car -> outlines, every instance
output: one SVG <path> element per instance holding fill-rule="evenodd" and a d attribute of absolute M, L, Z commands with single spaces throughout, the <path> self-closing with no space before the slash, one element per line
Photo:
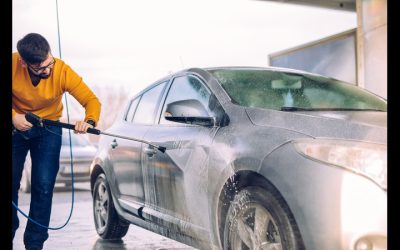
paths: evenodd
<path fill-rule="evenodd" d="M 119 112 L 118 118 L 107 131 L 110 135 L 101 135 L 98 151 L 91 165 L 91 184 L 94 222 L 97 233 L 102 239 L 120 239 L 126 235 L 129 225 L 133 224 L 200 249 L 302 249 L 315 250 L 346 249 L 350 250 L 369 249 L 387 249 L 387 100 L 357 86 L 331 78 L 298 70 L 269 67 L 235 67 L 190 68 L 165 76 L 131 98 Z M 166 147 L 165 152 L 158 147 Z"/>
<path fill-rule="evenodd" d="M 90 182 L 90 165 L 95 155 L 97 150 L 84 135 L 78 135 L 71 132 L 72 151 L 73 163 L 74 182 Z M 62 136 L 62 144 L 60 154 L 60 167 L 56 179 L 56 183 L 63 184 L 66 186 L 72 186 L 71 166 L 70 145 L 69 131 L 63 131 Z M 21 179 L 20 190 L 25 193 L 30 193 L 31 189 L 31 160 L 29 152 L 25 161 L 24 168 Z"/>

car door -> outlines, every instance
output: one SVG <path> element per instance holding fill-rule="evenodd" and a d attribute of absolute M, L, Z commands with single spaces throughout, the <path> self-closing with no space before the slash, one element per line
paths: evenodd
<path fill-rule="evenodd" d="M 143 170 L 146 174 L 145 181 L 146 187 L 145 192 L 146 206 L 143 211 L 143 216 L 158 223 L 162 221 L 163 225 L 189 235 L 195 235 L 200 238 L 206 238 L 208 234 L 207 229 L 209 225 L 208 216 L 207 181 L 208 172 L 207 165 L 210 146 L 218 128 L 167 121 L 164 117 L 167 105 L 173 102 L 191 99 L 199 101 L 205 109 L 209 116 L 213 116 L 208 107 L 211 93 L 201 79 L 192 75 L 187 75 L 174 78 L 171 84 L 163 105 L 160 109 L 160 119 L 158 124 L 149 129 L 146 133 L 145 139 L 167 147 L 166 153 L 151 151 L 151 147 L 145 145 L 143 157 Z"/>
<path fill-rule="evenodd" d="M 145 200 L 142 166 L 141 160 L 142 156 L 142 143 L 136 141 L 114 137 L 110 143 L 111 151 L 110 155 L 113 165 L 113 171 L 115 178 L 115 182 L 119 195 L 119 199 L 121 206 L 138 215 L 140 207 L 143 207 Z M 132 138 L 143 139 L 146 132 L 154 123 L 155 117 L 160 100 L 161 95 L 166 83 L 164 82 L 151 88 L 132 101 L 130 107 L 124 120 L 115 132 L 123 136 Z"/>

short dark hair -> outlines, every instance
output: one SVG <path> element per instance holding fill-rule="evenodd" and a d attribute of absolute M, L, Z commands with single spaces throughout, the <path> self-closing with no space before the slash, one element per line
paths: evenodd
<path fill-rule="evenodd" d="M 26 35 L 23 38 L 17 42 L 17 50 L 20 55 L 27 63 L 32 64 L 36 64 L 41 63 L 46 60 L 50 51 L 50 46 L 48 42 L 42 35 L 35 33 L 30 33 Z"/>

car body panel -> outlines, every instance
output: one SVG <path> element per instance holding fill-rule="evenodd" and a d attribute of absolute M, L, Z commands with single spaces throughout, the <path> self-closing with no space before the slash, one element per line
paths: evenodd
<path fill-rule="evenodd" d="M 87 146 L 85 147 L 73 147 L 72 151 L 73 163 L 74 181 L 85 182 L 89 181 L 90 177 L 90 171 L 89 167 L 92 161 L 97 150 L 94 146 Z M 70 184 L 71 180 L 71 168 L 70 151 L 69 147 L 62 147 L 60 154 L 61 155 L 60 160 L 60 166 L 58 174 L 56 181 L 58 183 L 66 183 Z"/>
<path fill-rule="evenodd" d="M 114 171 L 118 193 L 122 197 L 132 199 L 137 202 L 143 204 L 145 199 L 143 179 L 142 176 L 142 168 L 141 155 L 142 147 L 141 143 L 119 138 L 113 138 L 110 145 L 114 142 L 118 143 L 116 148 L 109 147 L 109 151 L 110 161 L 113 163 L 112 167 Z M 128 124 L 121 127 L 126 131 L 123 136 L 138 138 L 143 138 L 144 134 L 148 129 L 148 126 L 130 128 Z"/>
<path fill-rule="evenodd" d="M 227 210 L 234 194 L 246 185 L 262 185 L 264 181 L 270 183 L 287 204 L 296 221 L 306 249 L 352 249 L 357 240 L 367 235 L 379 235 L 386 238 L 386 190 L 364 176 L 354 171 L 311 159 L 300 154 L 293 146 L 293 142 L 299 139 L 332 139 L 383 144 L 387 144 L 387 113 L 374 111 L 290 111 L 245 107 L 232 103 L 231 97 L 207 69 L 186 69 L 158 81 L 139 94 L 143 93 L 161 81 L 169 81 L 157 108 L 155 123 L 148 126 L 138 124 L 122 125 L 123 121 L 116 122 L 108 131 L 139 138 L 167 148 L 164 154 L 153 149 L 144 143 L 126 142 L 126 153 L 101 149 L 92 164 L 92 184 L 99 168 L 104 172 L 109 180 L 115 206 L 120 216 L 133 223 L 158 233 L 202 249 L 222 248 L 222 231 Z M 202 81 L 210 90 L 217 100 L 216 116 L 217 124 L 211 127 L 179 123 L 159 124 L 167 92 L 174 77 L 193 75 Z M 367 191 L 379 206 L 371 206 L 362 190 Z M 278 69 L 266 69 L 281 72 L 306 73 L 301 71 Z M 108 147 L 112 139 L 102 137 L 103 148 Z M 131 183 L 124 196 L 118 187 Z M 365 206 L 365 212 L 359 214 L 352 207 L 360 209 Z M 368 227 L 357 227 L 362 220 Z M 138 192 L 141 199 L 132 199 Z M 254 70 L 267 70 L 264 68 L 250 68 Z M 226 113 L 228 120 L 220 119 Z M 369 219 L 363 220 L 364 215 Z"/>
<path fill-rule="evenodd" d="M 255 125 L 273 127 L 281 127 L 284 123 L 284 128 L 306 134 L 315 137 L 323 137 L 342 138 L 366 141 L 375 141 L 385 143 L 387 140 L 387 128 L 381 125 L 387 124 L 387 114 L 384 112 L 366 112 L 368 111 L 356 112 L 352 111 L 332 112 L 328 116 L 327 112 L 301 112 L 291 113 L 280 111 L 256 109 L 251 109 L 246 109 L 250 119 Z M 363 113 L 363 117 L 359 114 L 356 113 Z"/>
<path fill-rule="evenodd" d="M 168 149 L 164 154 L 158 153 L 150 157 L 146 154 L 143 155 L 143 165 L 146 170 L 147 176 L 147 185 L 148 195 L 146 195 L 146 204 L 148 207 L 143 210 L 143 214 L 144 218 L 152 219 L 152 210 L 171 216 L 178 225 L 174 225 L 182 233 L 190 231 L 196 234 L 201 238 L 208 237 L 208 221 L 204 220 L 203 216 L 207 217 L 208 212 L 207 185 L 207 165 L 210 148 L 211 143 L 217 129 L 179 124 L 175 126 L 166 126 L 154 127 L 148 131 L 145 139 L 161 145 L 165 145 Z M 191 186 L 195 188 L 187 188 Z"/>
<path fill-rule="evenodd" d="M 263 162 L 260 174 L 269 178 L 285 198 L 294 214 L 301 231 L 307 247 L 311 249 L 352 249 L 350 243 L 352 237 L 356 238 L 357 236 L 345 231 L 352 231 L 347 227 L 353 227 L 357 225 L 369 225 L 364 227 L 360 227 L 353 231 L 362 234 L 386 234 L 386 192 L 371 181 L 362 176 L 335 166 L 328 166 L 306 158 L 300 155 L 293 157 L 282 157 L 286 155 L 291 155 L 296 152 L 291 143 L 287 143 L 268 156 Z M 365 198 L 365 193 L 372 196 Z M 281 163 L 277 168 L 277 160 Z M 300 209 L 305 206 L 310 209 Z"/>

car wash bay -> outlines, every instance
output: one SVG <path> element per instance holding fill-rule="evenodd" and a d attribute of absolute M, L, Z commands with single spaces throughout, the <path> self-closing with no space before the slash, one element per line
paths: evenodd
<path fill-rule="evenodd" d="M 75 198 L 73 214 L 68 225 L 60 230 L 49 230 L 49 238 L 44 245 L 44 249 L 86 250 L 103 250 L 114 249 L 112 250 L 127 249 L 144 250 L 169 249 L 190 250 L 194 248 L 188 246 L 138 227 L 131 225 L 127 234 L 121 241 L 114 242 L 102 240 L 97 234 L 94 225 L 92 207 L 92 196 L 91 198 L 89 183 L 77 183 L 75 186 Z M 58 227 L 64 224 L 69 215 L 71 206 L 71 189 L 60 185 L 56 185 L 53 200 L 52 212 L 50 224 L 51 227 Z M 18 213 L 20 220 L 20 226 L 15 235 L 13 250 L 24 250 L 23 239 L 23 233 L 26 225 L 27 219 Z M 19 204 L 21 209 L 27 213 L 29 209 L 30 194 L 19 192 Z"/>

